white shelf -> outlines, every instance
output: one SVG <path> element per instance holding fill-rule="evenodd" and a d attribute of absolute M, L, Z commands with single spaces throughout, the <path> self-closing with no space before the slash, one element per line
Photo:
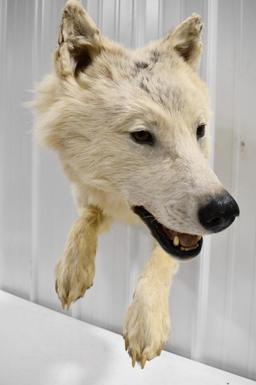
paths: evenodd
<path fill-rule="evenodd" d="M 231 374 L 163 351 L 160 357 L 147 364 L 143 371 L 138 367 L 132 368 L 130 361 L 125 351 L 122 336 L 77 320 L 0 291 L 0 385 L 143 385 L 251 385 L 256 384 L 254 382 Z"/>

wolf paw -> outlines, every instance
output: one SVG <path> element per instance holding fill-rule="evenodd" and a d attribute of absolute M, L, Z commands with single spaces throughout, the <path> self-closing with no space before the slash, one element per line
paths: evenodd
<path fill-rule="evenodd" d="M 125 348 L 128 352 L 132 360 L 132 366 L 134 367 L 137 361 L 143 369 L 146 362 L 157 356 L 159 356 L 168 338 L 170 329 L 170 325 L 168 313 L 168 304 L 160 301 L 153 304 L 152 302 L 146 304 L 141 300 L 135 296 L 133 303 L 129 307 L 124 327 Z"/>
<path fill-rule="evenodd" d="M 77 300 L 82 297 L 83 297 L 87 289 L 88 289 L 93 285 L 93 281 L 95 270 L 94 263 L 92 262 L 87 263 L 86 266 L 82 263 L 76 260 L 67 262 L 61 259 L 57 264 L 55 271 L 56 275 L 55 288 L 62 305 L 63 309 L 69 309 L 70 305 Z"/>

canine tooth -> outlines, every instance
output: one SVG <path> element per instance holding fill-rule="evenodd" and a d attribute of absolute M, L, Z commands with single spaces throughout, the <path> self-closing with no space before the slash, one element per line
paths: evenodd
<path fill-rule="evenodd" d="M 179 244 L 179 238 L 176 234 L 173 240 L 174 247 L 175 245 L 177 247 Z"/>

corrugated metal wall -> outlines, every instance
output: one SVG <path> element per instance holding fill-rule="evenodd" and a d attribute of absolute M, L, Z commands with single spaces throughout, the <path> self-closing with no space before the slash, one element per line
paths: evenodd
<path fill-rule="evenodd" d="M 256 379 L 256 205 L 255 201 L 256 191 L 255 164 L 256 158 L 256 137 L 254 123 L 256 72 L 255 38 L 256 34 L 256 0 L 102 0 L 89 0 L 83 3 L 105 34 L 129 46 L 136 47 L 161 35 L 194 11 L 202 14 L 205 24 L 204 38 L 206 45 L 202 66 L 202 76 L 207 80 L 215 109 L 213 142 L 215 143 L 214 160 L 215 169 L 223 182 L 235 195 L 240 203 L 241 215 L 239 222 L 227 231 L 213 237 L 206 244 L 203 255 L 195 261 L 182 265 L 174 284 L 171 299 L 173 333 L 167 348 L 178 353 L 251 378 Z M 22 102 L 31 99 L 30 89 L 51 67 L 50 54 L 56 46 L 58 21 L 64 0 L 0 0 L 0 165 L 0 288 L 54 309 L 60 310 L 54 289 L 54 266 L 57 258 L 62 251 L 66 236 L 75 215 L 68 184 L 59 168 L 54 154 L 38 148 L 31 140 L 32 117 L 23 107 Z M 94 287 L 73 308 L 71 315 L 116 331 L 120 331 L 124 315 L 131 298 L 138 273 L 147 259 L 150 249 L 150 239 L 144 231 L 117 225 L 107 234 L 101 237 L 97 260 L 97 272 Z"/>

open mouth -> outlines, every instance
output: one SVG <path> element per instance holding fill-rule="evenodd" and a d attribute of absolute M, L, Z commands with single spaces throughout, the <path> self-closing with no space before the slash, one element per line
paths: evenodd
<path fill-rule="evenodd" d="M 192 258 L 196 256 L 200 253 L 202 247 L 203 241 L 202 236 L 183 233 L 180 233 L 174 230 L 166 228 L 166 227 L 157 221 L 155 217 L 142 206 L 134 206 L 133 210 L 143 221 L 149 228 L 153 236 L 158 242 L 165 251 L 169 254 L 180 259 L 188 259 Z"/>

